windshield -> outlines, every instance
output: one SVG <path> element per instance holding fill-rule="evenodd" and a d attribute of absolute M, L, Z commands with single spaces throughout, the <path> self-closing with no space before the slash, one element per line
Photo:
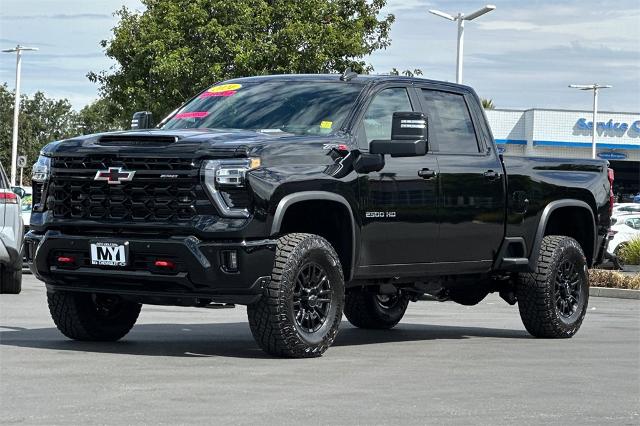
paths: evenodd
<path fill-rule="evenodd" d="M 285 132 L 299 135 L 310 134 L 326 134 L 341 127 L 362 88 L 360 84 L 351 84 L 343 82 L 293 81 L 276 81 L 259 83 L 234 83 L 217 85 L 202 93 L 177 112 L 162 128 L 167 129 L 203 128 L 250 130 L 264 132 Z"/>

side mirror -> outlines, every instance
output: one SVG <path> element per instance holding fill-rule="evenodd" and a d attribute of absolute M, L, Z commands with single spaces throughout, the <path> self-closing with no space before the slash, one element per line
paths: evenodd
<path fill-rule="evenodd" d="M 26 192 L 22 187 L 16 186 L 11 188 L 13 193 L 17 195 L 21 198 L 24 198 L 26 194 Z"/>
<path fill-rule="evenodd" d="M 419 112 L 394 112 L 392 122 L 391 140 L 375 140 L 370 143 L 370 154 L 388 154 L 393 157 L 420 156 L 427 154 L 427 146 L 428 130 L 427 121 L 423 113 Z"/>
<path fill-rule="evenodd" d="M 148 129 L 153 127 L 153 117 L 151 112 L 147 111 L 141 111 L 133 114 L 131 122 L 131 129 L 133 130 L 144 129 Z"/>

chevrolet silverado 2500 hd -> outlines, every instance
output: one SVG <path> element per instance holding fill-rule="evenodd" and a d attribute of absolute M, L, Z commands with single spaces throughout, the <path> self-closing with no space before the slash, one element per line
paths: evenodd
<path fill-rule="evenodd" d="M 525 327 L 534 337 L 571 337 L 580 328 L 588 303 L 588 267 L 601 262 L 612 203 L 612 172 L 602 160 L 502 157 L 497 150 L 478 98 L 470 87 L 425 79 L 347 74 L 341 75 L 292 75 L 240 78 L 220 83 L 200 93 L 153 128 L 147 128 L 148 114 L 135 114 L 136 130 L 82 136 L 47 144 L 33 169 L 33 213 L 26 252 L 34 274 L 46 283 L 50 312 L 59 330 L 71 339 L 104 341 L 121 339 L 133 327 L 143 304 L 211 307 L 220 304 L 246 304 L 250 328 L 259 346 L 277 356 L 302 357 L 319 356 L 334 342 L 343 313 L 356 327 L 388 329 L 399 323 L 409 303 L 425 294 L 467 305 L 478 304 L 489 292 L 498 292 L 509 304 L 517 304 Z"/>

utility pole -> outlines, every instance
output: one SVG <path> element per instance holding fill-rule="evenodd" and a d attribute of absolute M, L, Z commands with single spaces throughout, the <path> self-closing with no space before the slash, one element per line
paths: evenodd
<path fill-rule="evenodd" d="M 597 123 L 598 101 L 598 93 L 599 89 L 610 88 L 613 86 L 609 85 L 603 85 L 595 83 L 590 85 L 574 85 L 576 84 L 569 85 L 570 88 L 574 88 L 582 90 L 592 90 L 593 92 L 592 133 L 592 158 L 595 159 L 596 157 L 596 147 Z"/>
<path fill-rule="evenodd" d="M 486 6 L 467 15 L 460 13 L 454 16 L 438 10 L 429 10 L 430 13 L 451 21 L 457 21 L 458 36 L 457 39 L 457 50 L 456 73 L 456 83 L 462 84 L 463 58 L 464 32 L 464 21 L 470 21 L 491 11 L 496 9 L 496 5 L 486 5 Z"/>
<path fill-rule="evenodd" d="M 17 45 L 15 48 L 2 50 L 3 53 L 16 53 L 16 71 L 15 94 L 14 106 L 13 129 L 12 140 L 11 163 L 11 185 L 15 186 L 16 182 L 18 141 L 18 127 L 20 104 L 20 87 L 21 65 L 21 61 L 22 51 L 37 51 L 39 48 L 27 47 Z"/>

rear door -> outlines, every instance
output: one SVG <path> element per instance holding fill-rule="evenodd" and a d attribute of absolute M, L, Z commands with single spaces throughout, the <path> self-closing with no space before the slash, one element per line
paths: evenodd
<path fill-rule="evenodd" d="M 440 235 L 437 254 L 437 262 L 470 262 L 459 266 L 469 271 L 486 269 L 491 263 L 503 239 L 505 215 L 505 185 L 502 164 L 490 141 L 488 129 L 484 128 L 482 111 L 474 110 L 477 103 L 471 95 L 462 91 L 438 90 L 434 87 L 418 87 L 419 95 L 430 128 L 429 133 L 432 145 L 436 149 L 439 169 L 439 209 Z"/>

